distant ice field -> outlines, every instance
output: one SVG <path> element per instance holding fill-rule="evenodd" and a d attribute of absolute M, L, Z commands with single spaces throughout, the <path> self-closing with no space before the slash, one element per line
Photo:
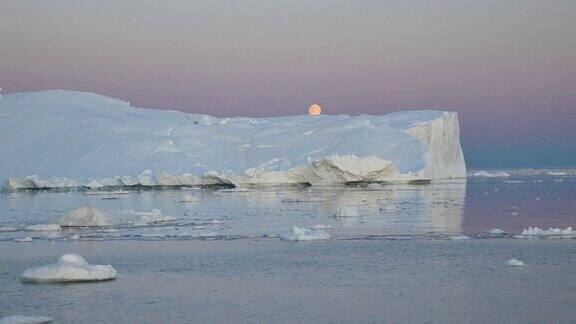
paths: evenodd
<path fill-rule="evenodd" d="M 55 191 L 51 190 L 0 192 L 0 241 L 15 241 L 24 244 L 31 241 L 154 240 L 279 240 L 292 232 L 293 227 L 324 231 L 331 240 L 364 239 L 446 239 L 466 235 L 473 239 L 504 238 L 574 238 L 576 234 L 570 227 L 576 227 L 576 173 L 573 169 L 561 170 L 484 170 L 488 175 L 471 170 L 468 180 L 447 180 L 416 184 L 359 184 L 355 186 L 269 187 L 233 189 L 219 188 L 201 189 L 197 188 L 106 191 Z"/>

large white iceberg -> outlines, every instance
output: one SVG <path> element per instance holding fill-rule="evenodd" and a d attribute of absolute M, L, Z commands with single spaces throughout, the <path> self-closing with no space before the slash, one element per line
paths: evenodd
<path fill-rule="evenodd" d="M 465 163 L 459 140 L 458 113 L 426 110 L 398 112 L 379 116 L 320 115 L 316 116 L 305 115 L 265 118 L 249 118 L 245 117 L 223 118 L 172 111 L 136 108 L 123 101 L 91 93 L 60 90 L 6 94 L 0 100 L 0 182 L 10 189 L 63 187 L 152 186 L 231 184 L 239 186 L 249 184 L 330 184 L 360 181 L 403 181 L 466 177 Z"/>
<path fill-rule="evenodd" d="M 117 277 L 117 271 L 110 265 L 90 265 L 82 256 L 75 254 L 65 254 L 58 258 L 57 263 L 25 270 L 21 277 L 23 281 L 30 282 L 73 282 L 110 280 Z"/>

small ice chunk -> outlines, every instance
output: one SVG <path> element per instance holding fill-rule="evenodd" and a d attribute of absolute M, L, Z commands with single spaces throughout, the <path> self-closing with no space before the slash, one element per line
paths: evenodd
<path fill-rule="evenodd" d="M 514 258 L 509 260 L 504 264 L 511 266 L 521 266 L 525 264 L 521 261 L 517 259 Z"/>
<path fill-rule="evenodd" d="M 489 235 L 505 235 L 508 233 L 503 230 L 496 228 L 492 229 L 487 232 Z"/>
<path fill-rule="evenodd" d="M 25 229 L 28 231 L 60 231 L 61 229 L 60 225 L 56 224 L 37 224 L 39 225 L 35 225 L 27 226 Z"/>
<path fill-rule="evenodd" d="M 317 224 L 312 226 L 309 228 L 315 230 L 324 229 L 332 229 L 332 226 L 331 225 L 323 224 Z"/>
<path fill-rule="evenodd" d="M 576 232 L 570 226 L 565 229 L 557 228 L 550 228 L 547 230 L 541 229 L 537 227 L 532 228 L 524 229 L 520 235 L 522 237 L 567 237 L 576 236 Z"/>
<path fill-rule="evenodd" d="M 329 234 L 322 230 L 318 229 L 309 229 L 303 228 L 296 226 L 292 226 L 292 233 L 284 235 L 280 235 L 280 238 L 284 240 L 297 241 L 320 240 L 327 240 L 331 238 L 330 234 Z"/>
<path fill-rule="evenodd" d="M 505 172 L 495 172 L 491 173 L 486 171 L 479 171 L 474 173 L 473 172 L 472 176 L 477 177 L 486 177 L 490 178 L 503 177 L 508 177 L 511 175 Z"/>
<path fill-rule="evenodd" d="M 193 230 L 197 230 L 206 229 L 206 227 L 201 225 L 196 225 L 192 227 Z"/>
<path fill-rule="evenodd" d="M 450 239 L 453 240 L 466 240 L 471 239 L 471 237 L 466 235 L 454 235 L 456 236 L 451 236 Z"/>
<path fill-rule="evenodd" d="M 5 317 L 1 319 L 0 320 L 0 324 L 36 324 L 49 323 L 54 321 L 54 319 L 50 317 L 40 316 L 28 316 L 18 315 L 14 315 L 12 316 Z"/>
<path fill-rule="evenodd" d="M 18 229 L 14 227 L 6 226 L 0 226 L 0 232 L 11 232 L 18 231 Z"/>
<path fill-rule="evenodd" d="M 358 216 L 358 212 L 355 206 L 342 206 L 334 213 L 335 217 L 356 217 Z"/>
<path fill-rule="evenodd" d="M 32 242 L 34 241 L 32 237 L 26 237 L 22 238 L 15 239 L 12 241 L 19 242 Z"/>
<path fill-rule="evenodd" d="M 208 223 L 213 224 L 223 224 L 223 222 L 217 219 L 212 219 L 208 221 Z"/>
<path fill-rule="evenodd" d="M 84 258 L 76 254 L 63 254 L 55 264 L 31 268 L 24 271 L 21 277 L 23 281 L 38 282 L 73 282 L 96 281 L 109 280 L 117 277 L 117 271 L 110 265 L 89 265 Z"/>
<path fill-rule="evenodd" d="M 198 197 L 191 195 L 187 195 L 181 198 L 180 202 L 195 202 L 199 201 Z"/>

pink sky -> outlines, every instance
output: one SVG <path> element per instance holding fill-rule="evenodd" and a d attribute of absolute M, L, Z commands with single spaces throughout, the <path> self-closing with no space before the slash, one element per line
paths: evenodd
<path fill-rule="evenodd" d="M 6 93 L 61 88 L 96 92 L 128 100 L 135 106 L 177 109 L 220 116 L 239 115 L 262 116 L 305 113 L 309 103 L 320 102 L 327 114 L 378 114 L 405 109 L 425 108 L 460 111 L 465 153 L 470 166 L 533 165 L 576 165 L 576 42 L 576 1 L 313 1 L 216 1 L 71 1 L 0 1 L 0 84 Z"/>

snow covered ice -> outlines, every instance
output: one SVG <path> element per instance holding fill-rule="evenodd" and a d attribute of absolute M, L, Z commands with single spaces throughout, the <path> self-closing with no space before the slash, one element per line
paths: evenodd
<path fill-rule="evenodd" d="M 54 321 L 54 319 L 50 317 L 40 316 L 28 316 L 18 315 L 14 315 L 12 316 L 8 316 L 1 319 L 0 320 L 0 324 L 36 324 L 49 323 Z"/>
<path fill-rule="evenodd" d="M 406 181 L 423 179 L 466 178 L 466 168 L 460 144 L 457 113 L 425 110 L 400 112 L 377 116 L 320 115 L 312 117 L 305 115 L 265 118 L 217 118 L 209 116 L 131 107 L 128 102 L 96 94 L 61 90 L 6 94 L 0 100 L 0 110 L 5 113 L 0 121 L 0 182 L 11 189 L 69 187 L 160 186 L 204 185 L 222 184 L 240 186 L 251 184 L 329 184 L 359 181 Z"/>
<path fill-rule="evenodd" d="M 327 240 L 331 238 L 330 234 L 320 229 L 309 229 L 303 228 L 296 226 L 292 226 L 292 232 L 288 234 L 279 236 L 282 239 L 292 241 L 300 241 L 321 240 Z"/>
<path fill-rule="evenodd" d="M 113 279 L 117 277 L 117 271 L 110 265 L 90 265 L 82 256 L 75 254 L 65 254 L 58 258 L 57 263 L 39 267 L 28 269 L 23 272 L 21 277 L 23 281 L 32 282 L 71 282 L 94 281 L 100 281 Z"/>

